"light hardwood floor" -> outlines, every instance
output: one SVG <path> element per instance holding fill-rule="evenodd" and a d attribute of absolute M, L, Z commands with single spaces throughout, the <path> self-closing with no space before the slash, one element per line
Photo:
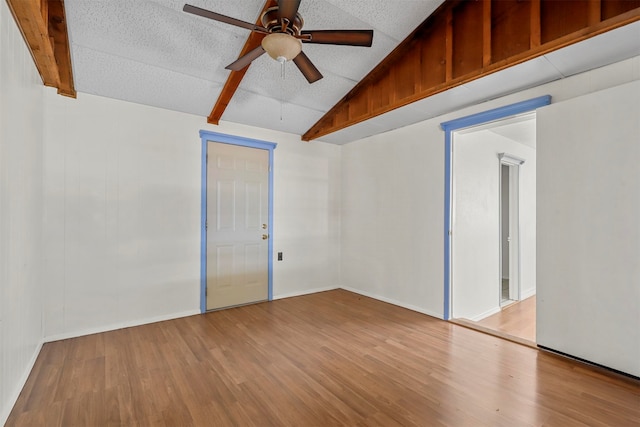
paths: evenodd
<path fill-rule="evenodd" d="M 479 325 L 520 338 L 536 343 L 536 297 L 533 296 L 523 300 L 512 304 L 504 308 L 498 313 L 476 322 Z"/>
<path fill-rule="evenodd" d="M 533 426 L 632 426 L 640 424 L 640 382 L 630 379 L 352 293 L 338 290 L 249 306 L 46 344 L 8 421 L 7 426 L 224 426 L 228 425 L 285 426 Z"/>

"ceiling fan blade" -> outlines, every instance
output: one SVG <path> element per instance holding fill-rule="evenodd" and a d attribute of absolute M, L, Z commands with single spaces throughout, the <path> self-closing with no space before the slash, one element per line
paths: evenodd
<path fill-rule="evenodd" d="M 254 60 L 261 56 L 265 51 L 261 45 L 242 56 L 232 63 L 224 68 L 234 71 L 239 71 L 246 67 Z"/>
<path fill-rule="evenodd" d="M 290 22 L 294 22 L 301 0 L 278 0 L 278 16 L 281 22 L 283 19 L 287 19 Z"/>
<path fill-rule="evenodd" d="M 315 31 L 301 31 L 301 40 L 306 43 L 345 45 L 371 47 L 373 38 L 373 30 L 319 30 Z"/>
<path fill-rule="evenodd" d="M 305 52 L 300 52 L 293 60 L 296 66 L 298 67 L 309 83 L 313 83 L 323 78 L 322 74 L 319 71 L 310 60 L 304 53 Z"/>
<path fill-rule="evenodd" d="M 254 24 L 230 17 L 214 12 L 194 6 L 188 4 L 184 4 L 183 11 L 189 13 L 214 20 L 220 22 L 255 31 L 268 34 L 268 30 L 265 28 Z"/>

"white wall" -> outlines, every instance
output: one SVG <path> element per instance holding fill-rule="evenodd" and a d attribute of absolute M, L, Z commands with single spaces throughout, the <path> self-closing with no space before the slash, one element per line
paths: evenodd
<path fill-rule="evenodd" d="M 552 95 L 553 103 L 560 103 L 581 95 L 640 79 L 640 56 L 624 61 L 467 108 L 406 127 L 363 139 L 343 146 L 342 171 L 343 181 L 341 226 L 342 230 L 342 286 L 346 288 L 440 317 L 443 317 L 444 213 L 444 133 L 439 127 L 442 122 L 543 95 Z M 537 176 L 548 171 L 542 165 Z"/>
<path fill-rule="evenodd" d="M 274 153 L 274 240 L 274 298 L 279 298 L 317 291 L 337 288 L 340 284 L 340 237 L 341 151 L 339 146 L 321 143 L 301 143 L 296 136 L 281 140 Z M 277 261 L 277 252 L 283 252 L 283 261 Z"/>
<path fill-rule="evenodd" d="M 442 280 L 444 259 L 442 250 L 444 185 L 443 136 L 433 120 L 348 144 L 343 147 L 342 170 L 343 183 L 342 202 L 342 287 L 435 316 L 442 316 L 443 296 Z"/>
<path fill-rule="evenodd" d="M 536 279 L 535 275 L 536 255 L 535 225 L 536 197 L 536 149 L 486 130 L 455 132 L 453 139 L 453 187 L 452 288 L 453 303 L 452 317 L 479 320 L 500 310 L 500 286 L 501 282 L 500 261 L 500 166 L 499 153 L 507 153 L 526 160 L 520 167 L 519 176 L 520 189 L 519 196 L 521 265 L 520 274 L 522 295 L 531 295 L 535 293 Z"/>
<path fill-rule="evenodd" d="M 42 102 L 44 89 L 29 52 L 5 2 L 0 3 L 0 426 L 4 423 L 27 377 L 41 346 L 43 334 L 42 325 L 41 243 L 42 229 L 42 146 L 43 134 L 42 123 L 43 115 Z"/>
<path fill-rule="evenodd" d="M 537 341 L 541 345 L 635 375 L 640 376 L 640 170 L 640 80 L 591 94 L 541 109 L 538 115 L 538 157 L 540 169 L 538 184 L 538 256 Z"/>
<path fill-rule="evenodd" d="M 274 262 L 274 296 L 305 293 L 321 288 L 335 288 L 339 283 L 339 270 L 336 266 L 339 255 L 340 147 L 325 144 L 301 142 L 298 136 L 232 124 L 208 126 L 203 118 L 80 93 L 77 100 L 67 99 L 47 90 L 46 111 L 44 248 L 47 285 L 45 297 L 45 336 L 50 340 L 196 313 L 199 309 L 200 241 L 200 129 L 206 128 L 219 132 L 260 139 L 278 143 L 274 157 L 274 250 L 284 252 L 284 262 Z"/>

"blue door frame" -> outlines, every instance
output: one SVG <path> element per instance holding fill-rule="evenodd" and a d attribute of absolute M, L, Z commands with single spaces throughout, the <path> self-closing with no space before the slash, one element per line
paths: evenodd
<path fill-rule="evenodd" d="M 441 123 L 441 127 L 445 133 L 445 187 L 444 210 L 445 215 L 444 234 L 444 317 L 445 320 L 450 320 L 451 311 L 451 232 L 452 220 L 451 216 L 452 208 L 452 189 L 451 185 L 452 177 L 452 140 L 453 132 L 460 129 L 483 124 L 532 111 L 551 103 L 551 95 L 543 96 L 471 115 Z"/>
<path fill-rule="evenodd" d="M 206 227 L 207 213 L 207 148 L 208 142 L 213 142 L 266 150 L 269 152 L 269 167 L 268 184 L 269 188 L 268 207 L 268 232 L 269 236 L 273 236 L 273 152 L 278 144 L 270 142 L 202 130 L 200 131 L 201 145 L 201 260 L 200 283 L 200 302 L 201 314 L 206 312 L 207 251 L 207 231 Z M 273 297 L 272 268 L 273 241 L 271 237 L 268 240 L 268 300 L 271 301 Z"/>

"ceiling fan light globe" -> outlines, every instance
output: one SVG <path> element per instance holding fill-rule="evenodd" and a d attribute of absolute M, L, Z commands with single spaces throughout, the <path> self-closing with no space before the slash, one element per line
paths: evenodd
<path fill-rule="evenodd" d="M 280 63 L 294 59 L 302 50 L 302 45 L 301 41 L 290 35 L 283 33 L 273 33 L 265 36 L 261 43 L 263 48 L 267 53 L 271 57 Z"/>

